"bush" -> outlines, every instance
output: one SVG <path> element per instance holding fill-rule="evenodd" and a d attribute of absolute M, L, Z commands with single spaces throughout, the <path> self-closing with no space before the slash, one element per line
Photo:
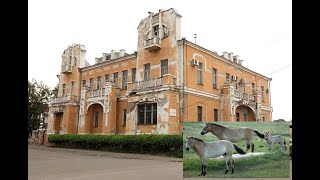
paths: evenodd
<path fill-rule="evenodd" d="M 107 151 L 118 152 L 141 153 L 155 154 L 171 156 L 182 158 L 182 148 L 183 144 L 182 135 L 95 135 L 89 134 L 85 135 L 73 134 L 65 134 L 61 135 L 57 134 L 52 134 L 48 136 L 48 141 L 56 147 L 73 148 L 86 149 Z"/>

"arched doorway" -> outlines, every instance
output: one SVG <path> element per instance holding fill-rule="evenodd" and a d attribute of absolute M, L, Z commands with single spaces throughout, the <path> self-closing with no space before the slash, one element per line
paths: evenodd
<path fill-rule="evenodd" d="M 252 122 L 256 121 L 255 114 L 254 112 L 249 106 L 245 105 L 241 105 L 236 108 L 236 121 L 239 121 L 243 122 L 248 121 L 252 121 Z"/>
<path fill-rule="evenodd" d="M 88 109 L 87 111 L 86 118 L 86 122 L 85 124 L 86 128 L 85 133 L 100 133 L 102 132 L 103 118 L 103 108 L 101 104 L 95 103 L 97 104 L 91 104 Z"/>

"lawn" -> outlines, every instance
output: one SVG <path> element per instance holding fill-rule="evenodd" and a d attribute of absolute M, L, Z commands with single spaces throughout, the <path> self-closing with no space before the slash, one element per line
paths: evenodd
<path fill-rule="evenodd" d="M 254 157 L 235 159 L 235 172 L 231 175 L 229 172 L 226 176 L 224 173 L 226 166 L 223 160 L 208 159 L 207 164 L 207 172 L 206 177 L 225 178 L 288 178 L 290 169 L 289 163 L 290 159 L 289 152 L 289 123 L 285 122 L 234 122 L 230 123 L 226 122 L 218 122 L 217 124 L 232 128 L 246 127 L 254 129 L 260 132 L 270 131 L 274 135 L 282 135 L 285 137 L 287 145 L 287 152 L 280 152 L 280 144 L 275 144 L 272 151 L 270 152 L 266 141 L 261 139 L 257 136 L 254 136 L 253 142 L 255 146 L 255 152 L 267 152 L 263 155 Z M 206 135 L 199 135 L 205 123 L 186 123 L 185 121 L 184 125 L 183 140 L 184 144 L 183 155 L 183 177 L 198 177 L 201 172 L 201 162 L 199 158 L 191 148 L 189 151 L 185 151 L 186 136 L 196 137 L 202 139 L 206 142 L 211 142 L 219 139 L 211 133 L 207 133 Z M 236 143 L 241 149 L 246 150 L 246 146 L 243 140 L 242 142 Z"/>

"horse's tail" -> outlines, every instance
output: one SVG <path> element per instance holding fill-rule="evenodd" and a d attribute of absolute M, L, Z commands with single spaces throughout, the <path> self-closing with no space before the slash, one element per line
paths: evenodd
<path fill-rule="evenodd" d="M 253 130 L 260 138 L 264 139 L 265 137 L 265 135 L 260 133 L 261 132 L 259 132 L 255 130 Z"/>
<path fill-rule="evenodd" d="M 234 147 L 237 152 L 237 153 L 242 154 L 246 154 L 243 150 L 234 144 L 233 145 Z"/>

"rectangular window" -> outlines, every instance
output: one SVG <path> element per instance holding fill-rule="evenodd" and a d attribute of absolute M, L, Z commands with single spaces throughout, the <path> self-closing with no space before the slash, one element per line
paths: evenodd
<path fill-rule="evenodd" d="M 96 88 L 98 91 L 101 87 L 101 76 L 99 76 L 98 78 L 97 76 Z"/>
<path fill-rule="evenodd" d="M 105 82 L 109 82 L 109 74 L 106 74 L 105 77 Z"/>
<path fill-rule="evenodd" d="M 230 82 L 230 74 L 228 73 L 226 73 L 226 81 L 229 82 Z"/>
<path fill-rule="evenodd" d="M 252 93 L 254 93 L 255 87 L 255 83 L 252 83 Z"/>
<path fill-rule="evenodd" d="M 94 111 L 94 127 L 98 127 L 98 113 L 100 113 L 96 111 L 95 113 Z"/>
<path fill-rule="evenodd" d="M 213 80 L 213 88 L 217 89 L 217 69 L 213 68 L 212 70 Z"/>
<path fill-rule="evenodd" d="M 73 80 L 71 83 L 70 95 L 74 95 L 74 86 L 75 82 Z"/>
<path fill-rule="evenodd" d="M 142 104 L 138 105 L 138 124 L 157 124 L 157 104 L 155 103 L 150 103 L 148 104 Z"/>
<path fill-rule="evenodd" d="M 63 84 L 62 87 L 62 96 L 65 96 L 66 84 Z"/>
<path fill-rule="evenodd" d="M 118 72 L 114 73 L 113 74 L 113 80 L 117 88 L 118 86 Z"/>
<path fill-rule="evenodd" d="M 128 71 L 126 70 L 124 71 L 122 71 L 122 89 L 127 89 L 127 81 Z"/>
<path fill-rule="evenodd" d="M 218 109 L 214 109 L 214 121 L 217 122 L 218 120 Z"/>
<path fill-rule="evenodd" d="M 85 86 L 86 84 L 86 80 L 82 80 L 82 86 Z"/>
<path fill-rule="evenodd" d="M 123 109 L 123 125 L 121 126 L 126 126 L 126 116 L 127 112 L 126 109 Z"/>
<path fill-rule="evenodd" d="M 90 78 L 89 82 L 89 86 L 90 90 L 93 90 L 93 78 Z"/>
<path fill-rule="evenodd" d="M 202 106 L 198 106 L 197 108 L 198 122 L 202 122 Z"/>
<path fill-rule="evenodd" d="M 261 97 L 263 102 L 265 102 L 264 91 L 264 86 L 261 86 Z"/>
<path fill-rule="evenodd" d="M 246 84 L 244 78 L 243 81 L 245 83 L 242 83 L 243 92 L 246 92 Z"/>
<path fill-rule="evenodd" d="M 161 77 L 163 77 L 163 75 L 168 74 L 168 59 L 164 60 L 161 60 Z"/>
<path fill-rule="evenodd" d="M 202 64 L 200 61 L 199 64 L 197 67 L 197 83 L 202 85 L 203 84 L 202 71 Z"/>
<path fill-rule="evenodd" d="M 132 82 L 135 82 L 136 80 L 136 68 L 132 68 Z"/>
<path fill-rule="evenodd" d="M 144 66 L 144 80 L 146 81 L 150 80 L 150 63 L 146 64 Z"/>

